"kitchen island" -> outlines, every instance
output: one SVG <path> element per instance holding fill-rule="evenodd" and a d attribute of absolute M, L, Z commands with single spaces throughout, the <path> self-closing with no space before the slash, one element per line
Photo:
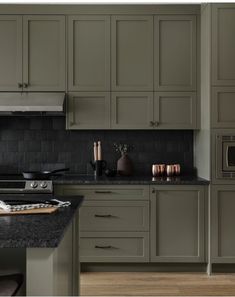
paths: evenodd
<path fill-rule="evenodd" d="M 73 197 L 65 196 L 63 198 L 58 196 L 49 196 L 45 195 L 19 195 L 15 196 L 9 195 L 9 199 L 5 195 L 3 200 L 8 199 L 12 200 L 19 199 L 39 199 L 41 200 L 54 198 L 71 202 L 70 207 L 62 208 L 51 214 L 27 215 L 0 216 L 0 274 L 6 274 L 14 272 L 25 274 L 25 282 L 22 289 L 22 294 L 31 295 L 78 295 L 79 291 L 79 286 L 78 282 L 79 278 L 78 237 L 78 210 L 81 205 L 83 198 L 80 196 Z"/>

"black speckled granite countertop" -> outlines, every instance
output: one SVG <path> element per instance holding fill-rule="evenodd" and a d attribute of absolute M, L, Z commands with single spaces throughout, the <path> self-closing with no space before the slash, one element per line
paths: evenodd
<path fill-rule="evenodd" d="M 58 246 L 65 233 L 67 227 L 72 220 L 77 209 L 82 204 L 83 197 L 79 196 L 75 196 L 71 197 L 67 196 L 62 197 L 58 196 L 39 195 L 34 195 L 28 194 L 19 196 L 7 195 L 7 198 L 3 193 L 0 197 L 1 200 L 9 199 L 13 200 L 22 199 L 24 200 L 29 199 L 39 199 L 39 200 L 55 198 L 66 201 L 71 201 L 71 206 L 63 208 L 61 208 L 54 213 L 50 214 L 24 215 L 0 216 L 0 248 L 40 248 L 45 247 L 50 248 L 54 248 Z"/>
<path fill-rule="evenodd" d="M 161 177 L 153 178 L 150 176 L 140 176 L 122 177 L 118 176 L 110 178 L 104 176 L 96 178 L 92 175 L 78 175 L 67 174 L 54 178 L 53 182 L 56 185 L 77 185 L 75 184 L 82 185 L 139 185 L 195 185 L 208 185 L 210 181 L 194 176 L 187 176 L 169 177 L 171 178 L 165 177 Z"/>

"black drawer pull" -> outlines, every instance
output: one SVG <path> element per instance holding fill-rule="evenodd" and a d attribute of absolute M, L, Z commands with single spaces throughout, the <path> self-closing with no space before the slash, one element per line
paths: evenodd
<path fill-rule="evenodd" d="M 101 246 L 95 245 L 95 248 L 100 249 L 110 249 L 113 247 L 109 245 L 107 246 Z"/>
<path fill-rule="evenodd" d="M 96 214 L 93 216 L 100 218 L 109 218 L 113 216 L 109 214 L 105 215 L 102 215 Z"/>
<path fill-rule="evenodd" d="M 110 194 L 113 192 L 111 191 L 100 191 L 98 190 L 94 192 L 97 194 Z"/>

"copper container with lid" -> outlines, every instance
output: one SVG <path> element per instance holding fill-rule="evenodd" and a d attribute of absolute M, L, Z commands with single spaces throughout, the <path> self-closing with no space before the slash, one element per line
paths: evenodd
<path fill-rule="evenodd" d="M 154 177 L 158 176 L 162 176 L 165 172 L 165 164 L 153 164 L 152 167 L 152 174 Z"/>
<path fill-rule="evenodd" d="M 181 169 L 180 164 L 175 164 L 173 165 L 174 169 L 174 175 L 176 175 L 176 176 L 180 175 Z"/>

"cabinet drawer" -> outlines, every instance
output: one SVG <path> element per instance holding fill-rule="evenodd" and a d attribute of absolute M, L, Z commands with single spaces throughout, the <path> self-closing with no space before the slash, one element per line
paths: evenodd
<path fill-rule="evenodd" d="M 57 188 L 56 192 L 61 195 L 80 195 L 84 196 L 86 200 L 149 200 L 149 186 L 113 186 L 115 185 L 109 186 L 77 186 L 71 185 L 73 186 L 65 186 Z"/>
<path fill-rule="evenodd" d="M 83 205 L 80 211 L 80 230 L 83 231 L 149 231 L 149 201 L 97 201 L 99 202 L 91 201 L 86 201 Z"/>
<path fill-rule="evenodd" d="M 80 256 L 81 262 L 149 262 L 149 233 L 147 232 L 85 232 L 81 232 L 80 245 Z"/>

